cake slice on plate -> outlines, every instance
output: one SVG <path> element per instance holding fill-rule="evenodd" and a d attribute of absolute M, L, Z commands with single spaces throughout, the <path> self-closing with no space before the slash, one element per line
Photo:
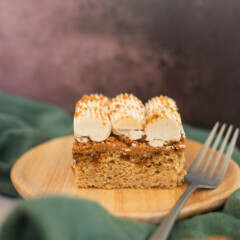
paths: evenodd
<path fill-rule="evenodd" d="M 175 101 L 167 97 L 162 96 L 153 98 L 147 102 L 145 106 L 138 98 L 131 94 L 121 94 L 112 99 L 109 99 L 102 95 L 95 94 L 90 96 L 84 95 L 76 105 L 74 120 L 74 133 L 75 141 L 72 148 L 74 162 L 73 165 L 77 187 L 86 188 L 92 187 L 109 189 L 116 188 L 151 188 L 155 187 L 166 188 L 172 188 L 183 184 L 185 175 L 184 164 L 185 136 L 180 116 Z"/>

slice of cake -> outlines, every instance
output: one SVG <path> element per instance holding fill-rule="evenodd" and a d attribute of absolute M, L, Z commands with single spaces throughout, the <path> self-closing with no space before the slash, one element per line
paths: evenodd
<path fill-rule="evenodd" d="M 109 99 L 102 95 L 95 94 L 90 96 L 84 95 L 76 105 L 74 120 L 74 133 L 75 141 L 72 149 L 74 162 L 73 166 L 77 186 L 83 188 L 93 187 L 110 189 L 115 188 L 151 188 L 155 187 L 166 188 L 172 188 L 177 186 L 183 184 L 185 175 L 184 164 L 185 136 L 180 116 L 175 101 L 167 97 L 162 96 L 153 98 L 147 102 L 145 106 L 138 98 L 131 94 L 121 94 L 112 99 Z"/>

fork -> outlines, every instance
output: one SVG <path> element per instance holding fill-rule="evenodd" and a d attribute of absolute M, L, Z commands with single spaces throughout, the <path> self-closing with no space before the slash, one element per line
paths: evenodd
<path fill-rule="evenodd" d="M 233 127 L 232 125 L 229 127 L 217 155 L 212 165 L 208 171 L 207 170 L 208 167 L 218 146 L 223 134 L 227 124 L 223 124 L 219 132 L 208 156 L 204 163 L 202 168 L 198 171 L 197 171 L 215 135 L 220 124 L 217 122 L 214 126 L 197 157 L 188 171 L 186 177 L 186 179 L 190 181 L 190 185 L 180 198 L 171 211 L 163 220 L 160 225 L 154 233 L 150 236 L 149 240 L 166 240 L 175 221 L 180 211 L 184 204 L 191 194 L 194 191 L 198 188 L 206 188 L 210 189 L 217 188 L 220 184 L 225 174 L 229 164 L 232 153 L 234 149 L 239 132 L 239 129 L 236 129 L 231 140 L 224 158 L 217 172 L 213 178 L 213 175 L 218 165 L 227 143 L 232 131 Z"/>

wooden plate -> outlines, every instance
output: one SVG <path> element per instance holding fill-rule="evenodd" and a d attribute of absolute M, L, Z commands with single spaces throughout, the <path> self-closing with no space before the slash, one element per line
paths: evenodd
<path fill-rule="evenodd" d="M 91 199 L 99 203 L 113 214 L 120 217 L 157 223 L 172 207 L 187 187 L 189 183 L 185 183 L 183 186 L 173 189 L 119 189 L 115 190 L 93 189 L 83 189 L 77 188 L 74 182 L 74 174 L 71 168 L 72 161 L 72 153 L 73 135 L 52 140 L 44 143 L 32 149 L 23 155 L 14 165 L 11 172 L 11 178 L 14 185 L 18 192 L 25 198 L 39 197 L 44 195 L 59 194 Z M 231 160 L 228 170 L 224 179 L 220 186 L 216 189 L 212 190 L 198 190 L 193 193 L 185 205 L 180 214 L 180 218 L 184 218 L 215 209 L 224 203 L 228 196 L 239 187 L 240 173 L 237 164 Z M 187 139 L 186 144 L 187 148 L 185 153 L 186 159 L 186 169 L 188 169 L 203 145 Z"/>

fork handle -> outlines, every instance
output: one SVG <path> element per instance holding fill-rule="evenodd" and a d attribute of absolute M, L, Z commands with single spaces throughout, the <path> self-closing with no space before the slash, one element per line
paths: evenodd
<path fill-rule="evenodd" d="M 175 221 L 181 209 L 186 201 L 189 197 L 192 192 L 198 188 L 198 186 L 191 184 L 183 194 L 172 209 L 170 213 L 164 218 L 160 225 L 154 233 L 150 236 L 149 240 L 166 240 Z"/>

